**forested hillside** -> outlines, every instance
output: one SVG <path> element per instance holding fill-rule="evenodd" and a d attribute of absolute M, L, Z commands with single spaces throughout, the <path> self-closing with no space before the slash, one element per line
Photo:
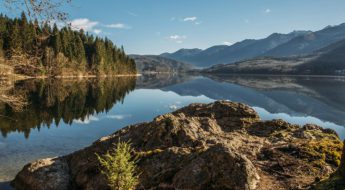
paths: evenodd
<path fill-rule="evenodd" d="M 125 53 L 122 47 L 118 48 L 108 39 L 99 38 L 84 32 L 83 30 L 77 31 L 69 25 L 60 29 L 55 24 L 52 26 L 48 24 L 41 24 L 37 21 L 31 21 L 26 18 L 25 14 L 22 14 L 21 18 L 9 18 L 1 14 L 0 17 L 0 64 L 11 66 L 15 73 L 31 76 L 62 76 L 85 75 L 126 74 L 136 73 L 134 60 L 130 59 Z"/>
<path fill-rule="evenodd" d="M 153 55 L 130 55 L 131 58 L 135 60 L 137 71 L 141 73 L 172 73 L 185 72 L 193 69 L 194 68 L 192 65 L 177 61 L 167 58 L 159 56 Z"/>

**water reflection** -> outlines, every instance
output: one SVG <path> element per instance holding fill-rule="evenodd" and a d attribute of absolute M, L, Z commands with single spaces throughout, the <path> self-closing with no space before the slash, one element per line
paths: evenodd
<path fill-rule="evenodd" d="M 89 145 L 94 141 L 123 127 L 131 124 L 151 120 L 158 115 L 172 111 L 194 102 L 210 102 L 220 99 L 225 99 L 245 103 L 254 107 L 262 119 L 275 119 L 280 118 L 296 124 L 315 123 L 323 127 L 335 129 L 343 140 L 345 136 L 345 78 L 292 77 L 278 76 L 271 77 L 251 76 L 191 76 L 185 75 L 167 74 L 165 75 L 150 75 L 137 78 L 123 77 L 118 78 L 70 80 L 30 80 L 17 83 L 6 83 L 0 91 L 7 99 L 6 103 L 1 98 L 0 109 L 0 166 L 0 189 L 2 188 L 1 182 L 11 180 L 15 175 L 26 163 L 41 158 L 63 155 L 77 150 Z M 19 101 L 25 101 L 24 107 L 15 107 L 22 105 Z"/>
<path fill-rule="evenodd" d="M 6 88 L 0 88 L 2 94 L 10 92 L 12 97 L 21 98 L 25 103 L 24 109 L 18 109 L 11 103 L 0 102 L 0 131 L 5 138 L 10 132 L 22 132 L 28 139 L 31 129 L 35 128 L 39 129 L 43 126 L 49 128 L 53 122 L 57 127 L 61 121 L 70 125 L 74 123 L 86 123 L 98 119 L 91 116 L 103 112 L 109 112 L 117 102 L 123 102 L 126 94 L 135 89 L 159 89 L 165 91 L 172 91 L 181 96 L 205 96 L 212 100 L 225 99 L 240 102 L 263 109 L 272 114 L 283 113 L 298 117 L 306 117 L 311 116 L 326 122 L 330 122 L 345 127 L 345 78 L 310 77 L 262 76 L 196 76 L 167 74 L 165 75 L 146 75 L 138 78 L 124 77 L 101 79 L 65 80 L 30 80 L 6 84 Z M 177 109 L 176 105 L 169 105 L 170 108 Z M 152 90 L 152 98 L 156 95 Z"/>
<path fill-rule="evenodd" d="M 83 122 L 89 120 L 91 115 L 109 111 L 118 101 L 122 102 L 125 96 L 135 88 L 136 78 L 127 78 L 120 77 L 116 78 L 110 78 L 98 80 L 94 79 L 80 80 L 28 80 L 19 82 L 13 85 L 13 88 L 8 90 L 12 93 L 12 97 L 25 97 L 26 105 L 20 112 L 13 105 L 3 102 L 0 103 L 0 131 L 5 138 L 9 132 L 22 132 L 27 139 L 32 128 L 40 129 L 43 126 L 50 127 L 53 122 L 57 127 L 61 121 L 70 125 L 75 121 Z"/>
<path fill-rule="evenodd" d="M 252 106 L 263 108 L 271 113 L 285 113 L 291 116 L 312 116 L 321 120 L 331 122 L 340 125 L 345 126 L 345 78 L 315 77 L 298 77 L 276 76 L 265 77 L 261 76 L 208 76 L 206 77 L 197 77 L 192 80 L 187 81 L 183 83 L 170 86 L 163 88 L 164 90 L 173 91 L 181 95 L 193 95 L 191 96 L 204 95 L 214 100 L 221 99 L 225 99 L 245 103 Z"/>

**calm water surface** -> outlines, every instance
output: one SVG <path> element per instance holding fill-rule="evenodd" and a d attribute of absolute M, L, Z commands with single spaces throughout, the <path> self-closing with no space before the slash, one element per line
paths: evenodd
<path fill-rule="evenodd" d="M 166 75 L 152 75 L 135 78 L 128 78 L 124 77 L 101 80 L 90 79 L 76 80 L 40 80 L 24 81 L 13 84 L 7 84 L 5 88 L 1 88 L 0 93 L 22 98 L 27 104 L 22 110 L 12 104 L 0 102 L 0 190 L 5 182 L 11 180 L 20 169 L 27 163 L 36 159 L 67 154 L 89 145 L 100 137 L 110 134 L 127 125 L 152 120 L 155 116 L 169 112 L 194 102 L 210 102 L 220 99 L 242 102 L 254 107 L 263 120 L 280 118 L 298 124 L 315 123 L 323 127 L 335 129 L 341 138 L 345 139 L 345 78 L 309 77 L 293 77 L 275 76 L 270 77 L 248 76 L 188 76 Z"/>

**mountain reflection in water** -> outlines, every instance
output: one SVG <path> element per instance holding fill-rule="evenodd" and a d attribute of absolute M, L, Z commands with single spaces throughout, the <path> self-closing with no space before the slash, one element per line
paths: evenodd
<path fill-rule="evenodd" d="M 124 77 L 97 79 L 80 79 L 28 80 L 15 83 L 0 83 L 0 92 L 7 101 L 0 99 L 0 158 L 0 183 L 12 179 L 15 175 L 26 163 L 41 158 L 57 156 L 67 154 L 89 145 L 94 141 L 123 127 L 132 124 L 151 120 L 158 115 L 172 111 L 194 102 L 210 102 L 221 99 L 242 102 L 251 106 L 256 110 L 262 119 L 283 119 L 289 122 L 297 124 L 315 123 L 323 127 L 335 129 L 341 138 L 345 139 L 345 78 L 317 77 L 257 76 L 202 76 L 180 75 L 161 75 L 147 75 L 136 78 L 130 77 Z"/>

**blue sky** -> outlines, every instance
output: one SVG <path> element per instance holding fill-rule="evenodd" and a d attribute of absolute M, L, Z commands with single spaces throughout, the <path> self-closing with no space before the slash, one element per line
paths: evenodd
<path fill-rule="evenodd" d="M 199 48 L 203 49 L 213 45 L 230 44 L 246 39 L 254 39 L 263 38 L 274 32 L 287 33 L 296 30 L 319 30 L 328 25 L 335 25 L 345 22 L 345 0 L 339 0 L 223 0 L 96 0 L 73 0 L 72 5 L 67 10 L 70 15 L 70 19 L 74 25 L 88 30 L 96 35 L 106 36 L 119 45 L 123 45 L 127 53 L 136 54 L 159 54 L 165 52 L 172 52 L 182 48 Z M 8 13 L 5 9 L 0 8 L 2 12 Z"/>

